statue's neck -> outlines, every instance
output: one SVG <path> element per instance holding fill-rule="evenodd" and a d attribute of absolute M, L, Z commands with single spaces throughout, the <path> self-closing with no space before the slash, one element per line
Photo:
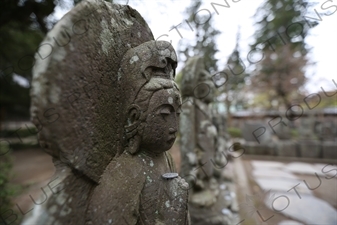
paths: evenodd
<path fill-rule="evenodd" d="M 138 157 L 137 155 L 136 158 L 139 158 L 140 161 L 146 165 L 146 170 L 149 170 L 153 172 L 153 175 L 157 176 L 161 176 L 162 174 L 171 172 L 175 172 L 175 168 L 171 165 L 173 165 L 169 158 L 167 157 L 165 152 L 163 152 L 159 154 L 155 154 L 142 151 L 143 152 L 138 153 Z"/>
<path fill-rule="evenodd" d="M 158 153 L 156 153 L 144 150 L 145 149 L 141 149 L 140 152 L 140 154 L 145 156 L 146 157 L 152 158 L 154 159 L 158 159 L 163 157 L 164 156 L 164 152 Z"/>

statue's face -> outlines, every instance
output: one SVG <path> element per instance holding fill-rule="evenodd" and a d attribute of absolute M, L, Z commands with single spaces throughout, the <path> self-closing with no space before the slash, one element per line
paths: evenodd
<path fill-rule="evenodd" d="M 195 90 L 195 97 L 196 97 L 203 101 L 207 103 L 213 102 L 214 100 L 215 92 L 214 94 L 214 89 L 215 89 L 214 85 L 212 81 L 207 80 L 198 85 Z"/>
<path fill-rule="evenodd" d="M 144 129 L 142 134 L 142 138 L 140 146 L 141 150 L 153 154 L 158 154 L 168 150 L 172 147 L 176 138 L 176 133 L 178 130 L 179 117 L 181 104 L 180 93 L 172 89 L 161 89 L 163 90 L 156 91 L 151 98 L 147 112 L 148 114 L 146 120 L 144 124 Z"/>
<path fill-rule="evenodd" d="M 214 101 L 214 94 L 215 96 L 214 90 L 215 88 L 213 82 L 210 80 L 208 80 L 204 82 L 207 86 L 208 88 L 207 92 L 208 91 L 207 95 L 206 95 L 205 99 L 203 99 L 204 102 L 209 103 Z"/>

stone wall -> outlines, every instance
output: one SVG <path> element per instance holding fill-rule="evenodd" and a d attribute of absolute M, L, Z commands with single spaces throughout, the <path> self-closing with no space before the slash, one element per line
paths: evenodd
<path fill-rule="evenodd" d="M 337 142 L 333 141 L 304 140 L 279 140 L 274 142 L 266 143 L 262 143 L 260 144 L 256 142 L 246 141 L 242 141 L 242 146 L 245 150 L 245 154 L 264 155 L 288 157 L 316 158 L 337 159 Z"/>

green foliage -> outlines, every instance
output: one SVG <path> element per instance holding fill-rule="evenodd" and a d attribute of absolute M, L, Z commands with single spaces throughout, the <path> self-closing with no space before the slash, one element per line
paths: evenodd
<path fill-rule="evenodd" d="M 228 127 L 227 130 L 230 136 L 234 138 L 241 138 L 242 136 L 242 132 L 239 128 L 233 127 Z"/>
<path fill-rule="evenodd" d="M 36 127 L 27 128 L 25 127 L 21 127 L 21 129 L 11 130 L 4 130 L 0 131 L 0 138 L 10 138 L 11 140 L 10 148 L 13 150 L 27 149 L 32 148 L 38 148 L 40 147 L 38 142 L 37 141 L 37 131 Z M 30 138 L 27 137 L 32 137 Z M 28 138 L 26 139 L 23 138 Z"/>
<path fill-rule="evenodd" d="M 318 108 L 336 107 L 337 107 L 337 102 L 336 98 L 332 97 L 323 97 L 321 101 L 317 107 Z"/>
<path fill-rule="evenodd" d="M 320 92 L 319 92 L 314 95 L 307 95 L 304 101 L 304 97 L 300 104 L 303 108 L 308 108 L 308 104 L 311 107 L 315 107 L 313 108 L 317 110 L 320 109 L 333 107 L 337 107 L 337 99 L 335 93 L 335 91 L 331 91 L 326 93 Z"/>
<path fill-rule="evenodd" d="M 29 108 L 30 104 L 29 91 L 28 87 L 24 87 L 13 81 L 14 74 L 18 75 L 25 78 L 29 81 L 31 80 L 31 70 L 33 62 L 33 56 L 38 45 L 42 40 L 43 35 L 41 32 L 33 31 L 27 28 L 22 28 L 20 23 L 13 21 L 0 27 L 0 44 L 1 42 L 0 59 L 1 80 L 0 99 L 1 107 L 7 110 L 6 114 L 11 115 L 15 114 L 28 117 Z"/>
<path fill-rule="evenodd" d="M 15 0 L 5 0 L 0 2 L 0 10 L 1 14 L 0 21 L 0 40 L 1 46 L 0 54 L 1 70 L 4 74 L 0 75 L 6 75 L 7 82 L 11 82 L 10 76 L 14 74 L 14 73 L 29 79 L 31 78 L 31 69 L 34 62 L 32 57 L 33 57 L 38 46 L 47 32 L 47 28 L 46 17 L 50 15 L 53 11 L 55 6 L 55 1 L 53 0 L 38 1 L 30 0 L 25 1 Z"/>
<path fill-rule="evenodd" d="M 257 108 L 257 107 L 265 109 L 267 109 L 271 110 L 273 107 L 270 100 L 270 95 L 273 94 L 269 92 L 273 92 L 273 90 L 269 90 L 271 91 L 261 93 L 257 93 L 254 98 L 252 104 L 251 102 L 250 107 Z"/>
<path fill-rule="evenodd" d="M 175 81 L 178 85 L 180 89 L 181 86 L 182 79 L 183 75 L 182 77 L 182 71 L 181 71 L 176 75 L 175 80 Z"/>
<path fill-rule="evenodd" d="M 214 55 L 218 52 L 215 39 L 221 32 L 212 26 L 212 18 L 209 14 L 205 15 L 196 14 L 202 4 L 202 0 L 196 0 L 191 2 L 191 6 L 187 8 L 185 12 L 188 17 L 187 21 L 190 24 L 185 26 L 192 26 L 196 33 L 196 43 L 194 44 L 190 42 L 186 43 L 184 39 L 180 41 L 178 50 L 177 51 L 179 55 L 187 61 L 189 57 L 198 56 L 202 56 L 203 58 L 206 70 L 210 72 L 211 74 L 217 71 L 217 60 Z"/>
<path fill-rule="evenodd" d="M 297 139 L 299 137 L 299 133 L 297 129 L 291 129 L 290 132 L 291 136 L 293 139 Z"/>
<path fill-rule="evenodd" d="M 6 153 L 7 149 L 6 149 L 3 144 L 1 147 L 1 153 L 5 155 L 0 156 L 2 157 L 0 167 L 0 201 L 2 206 L 9 206 L 10 204 L 10 197 L 14 195 L 14 192 L 10 189 L 8 184 L 9 180 L 10 168 L 11 170 L 12 165 L 10 160 Z"/>
<path fill-rule="evenodd" d="M 7 210 L 12 208 L 11 198 L 17 194 L 18 192 L 18 188 L 10 184 L 9 182 L 11 174 L 10 172 L 12 167 L 12 161 L 10 155 L 8 143 L 2 142 L 0 144 L 0 215 L 3 215 Z M 3 224 L 12 224 L 11 221 L 2 221 L 4 220 L 0 221 L 5 223 Z"/>
<path fill-rule="evenodd" d="M 14 150 L 20 150 L 36 148 L 40 148 L 40 146 L 37 142 L 33 143 L 18 142 L 16 143 L 11 143 L 11 148 Z"/>
<path fill-rule="evenodd" d="M 32 68 L 34 64 L 34 55 L 48 30 L 56 21 L 49 17 L 53 12 L 56 5 L 59 5 L 61 8 L 70 3 L 65 0 L 45 0 L 41 1 L 31 0 L 2 0 L 0 3 L 0 78 L 0 120 L 4 119 L 3 117 L 15 116 L 28 117 L 30 104 L 29 90 L 29 86 L 24 87 L 20 85 L 13 80 L 14 75 L 27 79 L 29 84 L 32 77 Z"/>
<path fill-rule="evenodd" d="M 240 93 L 241 93 L 245 85 L 245 81 L 248 76 L 246 72 L 246 68 L 241 60 L 239 45 L 240 39 L 240 31 L 238 31 L 236 41 L 236 45 L 231 54 L 228 58 L 227 62 L 226 67 L 223 72 L 227 75 L 227 80 L 225 84 L 219 88 L 219 95 L 225 94 L 225 102 L 227 110 L 228 118 L 228 122 L 230 126 L 231 120 L 231 114 L 230 109 L 232 105 L 240 104 L 242 100 Z"/>
<path fill-rule="evenodd" d="M 273 92 L 268 93 L 269 101 L 282 102 L 287 109 L 292 105 L 292 101 L 300 95 L 299 89 L 305 84 L 306 80 L 304 67 L 310 63 L 306 57 L 309 51 L 309 48 L 304 41 L 308 34 L 310 28 L 317 25 L 317 21 L 304 20 L 303 15 L 309 16 L 308 8 L 314 4 L 306 0 L 267 0 L 258 9 L 255 15 L 256 23 L 257 28 L 254 35 L 256 40 L 254 45 L 251 46 L 252 50 L 257 48 L 263 50 L 263 59 L 257 64 L 252 81 L 253 86 L 257 92 L 266 93 L 273 89 Z"/>
<path fill-rule="evenodd" d="M 31 136 L 35 136 L 37 132 L 37 131 L 36 127 L 32 127 L 28 129 L 29 128 L 23 127 L 22 128 L 18 130 L 19 129 L 13 130 L 4 130 L 0 131 L 0 137 L 3 138 L 11 136 L 16 137 L 17 137 L 17 135 L 21 138 L 23 138 Z"/>
<path fill-rule="evenodd" d="M 245 67 L 241 61 L 240 51 L 239 49 L 240 35 L 238 31 L 236 42 L 236 45 L 233 51 L 229 57 L 227 61 L 226 67 L 224 72 L 228 75 L 228 80 L 224 86 L 222 86 L 228 90 L 226 91 L 241 89 L 245 82 L 245 78 L 249 75 L 245 73 Z"/>
<path fill-rule="evenodd" d="M 291 40 L 292 42 L 291 46 L 294 48 L 299 49 L 304 56 L 308 50 L 304 40 L 308 34 L 309 30 L 306 25 L 302 27 L 297 25 L 290 26 L 296 22 L 298 22 L 313 27 L 319 24 L 315 21 L 304 21 L 303 15 L 307 15 L 309 6 L 310 7 L 316 4 L 315 3 L 311 3 L 307 0 L 267 0 L 260 6 L 254 16 L 257 22 L 256 24 L 257 28 L 254 35 L 256 40 L 255 44 L 251 46 L 254 47 L 253 48 L 262 43 L 265 45 L 260 46 L 264 50 L 270 49 L 270 45 L 265 43 L 268 39 L 274 37 L 274 40 L 270 40 L 273 44 L 274 49 L 285 46 L 281 39 L 277 37 L 277 32 L 284 35 L 287 28 L 287 34 L 291 37 L 296 37 L 297 40 Z"/>

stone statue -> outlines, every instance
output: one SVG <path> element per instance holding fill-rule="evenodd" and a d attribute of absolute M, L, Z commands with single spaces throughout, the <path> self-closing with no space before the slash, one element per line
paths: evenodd
<path fill-rule="evenodd" d="M 176 57 L 173 49 L 167 48 L 163 55 L 154 56 L 148 66 L 139 60 L 135 62 L 136 51 L 142 53 L 146 48 L 151 46 L 155 47 L 155 41 L 145 43 L 127 52 L 122 61 L 122 67 L 127 71 L 131 69 L 130 63 L 136 63 L 134 70 L 139 71 L 137 75 L 123 81 L 129 86 L 130 92 L 134 91 L 136 96 L 126 111 L 127 119 L 125 123 L 126 151 L 120 156 L 111 161 L 107 167 L 101 179 L 100 184 L 93 192 L 92 200 L 89 209 L 89 214 L 92 214 L 93 221 L 102 224 L 112 218 L 118 221 L 126 221 L 126 224 L 187 224 L 188 218 L 186 212 L 187 208 L 186 204 L 188 184 L 180 178 L 171 179 L 163 174 L 169 176 L 176 171 L 172 160 L 166 151 L 171 148 L 175 140 L 175 134 L 178 130 L 178 126 L 181 103 L 180 94 L 176 85 L 173 81 L 176 64 Z M 107 209 L 102 213 L 95 212 L 103 207 Z M 146 79 L 141 81 L 144 74 Z"/>
<path fill-rule="evenodd" d="M 227 185 L 222 185 L 224 180 L 222 175 L 227 162 L 227 155 L 224 141 L 226 137 L 219 137 L 219 133 L 224 135 L 225 131 L 217 129 L 217 124 L 213 123 L 218 119 L 214 118 L 213 111 L 210 104 L 213 102 L 215 88 L 210 75 L 205 69 L 202 57 L 193 57 L 188 60 L 183 70 L 182 74 L 181 89 L 183 98 L 182 113 L 180 119 L 180 133 L 181 137 L 180 144 L 182 159 L 181 173 L 183 178 L 189 182 L 191 187 L 190 194 L 189 206 L 192 224 L 232 224 L 232 214 L 227 208 L 231 203 L 232 199 L 230 191 L 223 187 Z M 227 195 L 227 201 L 225 201 L 225 195 Z M 225 208 L 226 214 L 222 214 Z"/>
<path fill-rule="evenodd" d="M 176 172 L 172 158 L 166 151 L 170 149 L 175 141 L 181 107 L 181 99 L 178 87 L 174 81 L 177 64 L 176 54 L 170 43 L 163 41 L 154 41 L 151 31 L 139 13 L 130 7 L 113 4 L 99 0 L 89 0 L 80 3 L 60 20 L 48 34 L 36 55 L 36 63 L 33 71 L 32 100 L 31 112 L 33 121 L 39 130 L 39 142 L 46 152 L 52 155 L 56 169 L 57 184 L 53 186 L 53 193 L 47 193 L 48 200 L 34 209 L 23 224 L 136 224 L 184 224 L 189 224 L 188 209 L 188 185 Z M 42 122 L 43 117 L 48 119 Z"/>

